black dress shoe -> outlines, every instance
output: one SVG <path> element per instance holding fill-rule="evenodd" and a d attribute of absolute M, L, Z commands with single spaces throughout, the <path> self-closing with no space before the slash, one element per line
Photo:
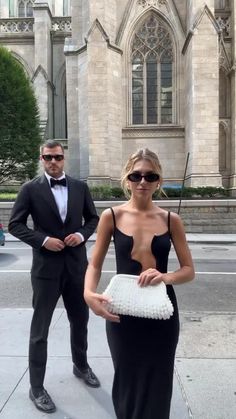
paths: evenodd
<path fill-rule="evenodd" d="M 91 368 L 89 367 L 85 370 L 80 370 L 77 366 L 73 365 L 73 374 L 78 378 L 83 379 L 86 384 L 91 387 L 98 388 L 96 387 L 100 387 L 100 382 L 99 380 L 93 372 Z"/>
<path fill-rule="evenodd" d="M 37 393 L 37 397 L 33 395 L 32 389 L 30 389 L 29 394 L 30 399 L 32 400 L 35 405 L 37 409 L 46 413 L 52 413 L 56 411 L 56 407 L 54 403 L 49 395 L 45 389 L 40 390 L 38 394 Z"/>

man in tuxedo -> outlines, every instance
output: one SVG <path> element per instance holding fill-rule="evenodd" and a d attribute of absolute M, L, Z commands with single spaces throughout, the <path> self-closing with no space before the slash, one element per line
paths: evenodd
<path fill-rule="evenodd" d="M 47 340 L 49 328 L 54 310 L 60 296 L 62 296 L 70 325 L 72 359 L 73 363 L 73 372 L 76 377 L 83 379 L 86 384 L 93 387 L 100 387 L 100 382 L 89 366 L 87 360 L 87 326 L 89 314 L 88 309 L 83 297 L 84 283 L 84 277 L 87 265 L 87 260 L 85 243 L 95 230 L 98 222 L 98 217 L 88 188 L 85 182 L 74 179 L 64 174 L 64 149 L 59 142 L 49 140 L 41 148 L 41 159 L 45 172 L 42 176 L 36 178 L 24 184 L 16 199 L 9 222 L 9 232 L 32 247 L 33 255 L 31 278 L 33 293 L 33 314 L 31 326 L 29 348 L 30 398 L 38 409 L 46 413 L 53 413 L 56 409 L 55 404 L 43 386 L 46 369 L 47 355 Z M 32 217 L 33 223 L 33 229 L 27 226 L 28 215 Z"/>

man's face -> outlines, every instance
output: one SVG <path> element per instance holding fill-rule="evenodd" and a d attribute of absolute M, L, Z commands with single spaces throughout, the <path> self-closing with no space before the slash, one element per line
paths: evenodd
<path fill-rule="evenodd" d="M 52 177 L 54 178 L 58 178 L 62 175 L 64 167 L 64 155 L 63 151 L 60 146 L 55 146 L 57 147 L 51 148 L 44 147 L 42 151 L 42 153 L 40 157 L 41 160 L 46 173 Z M 62 157 L 58 156 L 63 156 L 63 159 Z"/>

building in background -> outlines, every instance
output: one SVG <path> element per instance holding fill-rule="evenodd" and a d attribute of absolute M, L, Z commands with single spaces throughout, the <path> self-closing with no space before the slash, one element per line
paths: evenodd
<path fill-rule="evenodd" d="M 0 0 L 0 42 L 9 49 L 24 68 L 34 86 L 40 108 L 41 122 L 45 138 L 61 139 L 68 147 L 67 153 L 68 169 L 72 176 L 88 179 L 92 185 L 101 183 L 114 184 L 119 179 L 121 168 L 128 155 L 140 147 L 147 147 L 157 152 L 161 159 L 166 184 L 180 182 L 183 176 L 187 153 L 190 153 L 186 184 L 190 186 L 223 186 L 232 190 L 232 194 L 236 195 L 236 81 L 235 77 L 236 47 L 236 6 L 234 0 L 34 0 Z"/>

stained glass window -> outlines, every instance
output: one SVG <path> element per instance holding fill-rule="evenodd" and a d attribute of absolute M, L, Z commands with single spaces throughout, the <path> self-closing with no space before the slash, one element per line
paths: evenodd
<path fill-rule="evenodd" d="M 152 13 L 135 32 L 132 44 L 132 124 L 171 124 L 173 121 L 173 63 L 174 59 L 172 38 L 170 32 L 165 24 Z"/>
<path fill-rule="evenodd" d="M 19 1 L 18 2 L 18 17 L 32 17 L 33 15 L 33 8 L 34 0 L 21 0 Z"/>
<path fill-rule="evenodd" d="M 133 76 L 132 81 L 132 92 L 133 114 L 133 123 L 138 124 L 142 124 L 143 122 L 143 93 L 144 95 L 143 88 L 143 64 L 141 56 L 138 54 L 133 58 L 132 67 L 132 72 Z"/>
<path fill-rule="evenodd" d="M 33 15 L 33 1 L 29 0 L 28 2 L 27 0 L 26 7 L 26 16 L 28 17 L 32 17 Z"/>
<path fill-rule="evenodd" d="M 25 17 L 25 5 L 24 1 L 20 1 L 18 4 L 18 16 L 21 17 Z"/>

